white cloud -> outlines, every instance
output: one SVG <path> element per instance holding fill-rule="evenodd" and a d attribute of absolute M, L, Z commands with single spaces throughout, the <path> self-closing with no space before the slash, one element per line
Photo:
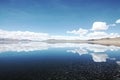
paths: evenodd
<path fill-rule="evenodd" d="M 120 35 L 117 33 L 109 33 L 109 34 L 105 32 L 102 31 L 101 33 L 101 30 L 109 30 L 107 29 L 111 26 L 116 26 L 116 24 L 109 24 L 108 26 L 106 22 L 94 22 L 91 30 L 95 31 L 93 32 L 92 32 L 88 34 L 87 33 L 87 38 L 90 39 L 95 39 L 104 38 L 108 38 L 106 37 L 111 38 L 120 37 Z M 119 19 L 115 22 L 119 23 L 120 21 L 120 19 Z"/>
<path fill-rule="evenodd" d="M 82 36 L 83 35 L 87 34 L 88 30 L 80 28 L 81 29 L 77 30 L 67 31 L 67 33 L 76 34 L 78 34 Z"/>
<path fill-rule="evenodd" d="M 88 36 L 85 36 L 89 39 L 96 39 L 107 38 L 111 38 L 120 37 L 120 35 L 117 33 L 111 33 L 109 34 L 105 32 L 97 31 L 93 31 L 95 32 L 92 32 L 86 35 Z"/>
<path fill-rule="evenodd" d="M 107 62 L 105 61 L 109 58 L 107 54 L 101 54 L 93 53 L 91 54 L 94 61 L 95 62 Z"/>
<path fill-rule="evenodd" d="M 79 40 L 81 38 L 78 36 L 61 36 L 57 35 L 55 36 L 50 36 L 49 39 L 53 39 L 60 40 Z"/>
<path fill-rule="evenodd" d="M 12 31 L 0 30 L 0 38 L 6 38 L 17 39 L 21 40 L 22 39 L 37 40 L 45 40 L 49 38 L 49 35 L 46 33 L 38 33 L 26 31 L 22 32 L 23 31 Z"/>
<path fill-rule="evenodd" d="M 108 34 L 105 32 L 95 32 L 97 31 L 87 34 L 88 39 L 98 39 L 108 37 Z"/>
<path fill-rule="evenodd" d="M 115 21 L 117 22 L 115 23 L 120 23 L 120 19 L 119 19 Z"/>
<path fill-rule="evenodd" d="M 19 40 L 23 39 L 36 40 L 40 40 L 38 41 L 50 39 L 55 39 L 62 40 L 60 39 L 71 40 L 76 40 L 83 39 L 86 37 L 78 36 L 62 36 L 58 35 L 54 36 L 55 35 L 50 35 L 47 33 L 39 33 L 27 31 L 10 31 L 4 30 L 0 30 L 0 38 L 4 38 L 17 39 Z"/>
<path fill-rule="evenodd" d="M 120 37 L 120 35 L 117 33 L 110 33 L 108 36 L 111 38 Z"/>
<path fill-rule="evenodd" d="M 38 41 L 44 40 L 51 39 L 55 39 L 62 40 L 60 39 L 71 40 L 76 40 L 80 39 L 80 36 L 62 36 L 58 35 L 54 36 L 55 35 L 50 35 L 47 33 L 39 33 L 27 31 L 12 31 L 0 30 L 0 38 L 5 38 L 16 39 L 20 40 L 23 39 L 36 40 L 40 40 Z M 81 37 L 81 39 L 82 39 L 82 38 Z"/>
<path fill-rule="evenodd" d="M 110 27 L 105 23 L 107 22 L 94 22 L 92 28 L 92 30 L 96 31 L 97 30 L 106 30 Z"/>
<path fill-rule="evenodd" d="M 81 36 L 62 36 L 58 35 L 54 36 L 55 35 L 50 35 L 47 33 L 38 33 L 27 31 L 12 31 L 0 30 L 0 38 L 6 38 L 17 39 L 21 40 L 22 39 L 37 40 L 42 41 L 40 40 L 55 39 L 62 40 L 60 39 L 71 40 L 78 40 L 82 39 L 80 40 L 93 39 L 97 39 L 109 37 L 112 38 L 116 37 L 120 37 L 120 35 L 117 33 L 111 33 L 109 34 L 105 32 L 99 31 L 95 31 L 98 30 L 104 30 L 108 29 L 109 26 L 115 26 L 115 24 L 106 25 L 106 23 L 104 22 L 94 22 L 93 25 L 92 30 L 94 30 L 94 32 L 90 32 L 88 33 L 89 30 L 80 28 L 80 29 L 77 30 L 67 31 L 67 33 L 75 34 L 79 34 Z"/>

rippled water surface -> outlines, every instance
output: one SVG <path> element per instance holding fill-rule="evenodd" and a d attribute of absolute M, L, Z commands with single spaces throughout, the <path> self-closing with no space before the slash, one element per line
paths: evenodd
<path fill-rule="evenodd" d="M 33 42 L 29 43 L 25 43 L 9 44 L 0 44 L 0 80 L 120 80 L 120 47 L 112 46 L 108 46 L 93 44 L 86 44 L 88 43 L 83 44 L 63 43 L 52 44 L 37 42 Z"/>

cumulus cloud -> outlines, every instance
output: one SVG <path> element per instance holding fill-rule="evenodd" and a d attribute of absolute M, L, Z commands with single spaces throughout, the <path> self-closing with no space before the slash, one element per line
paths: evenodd
<path fill-rule="evenodd" d="M 110 33 L 109 36 L 111 38 L 120 37 L 120 35 L 117 33 Z"/>
<path fill-rule="evenodd" d="M 49 38 L 49 35 L 46 33 L 38 33 L 26 31 L 12 31 L 0 30 L 0 38 L 6 38 L 17 39 L 21 40 L 22 39 L 37 40 L 45 40 Z"/>
<path fill-rule="evenodd" d="M 78 36 L 61 36 L 57 35 L 55 36 L 50 36 L 49 39 L 53 39 L 60 40 L 79 40 L 81 38 Z"/>
<path fill-rule="evenodd" d="M 105 22 L 94 22 L 92 26 L 92 29 L 91 30 L 95 32 L 89 32 L 91 33 L 87 34 L 88 39 L 92 39 L 93 37 L 93 39 L 106 38 L 111 38 L 120 37 L 120 35 L 117 33 L 107 33 L 100 30 L 109 30 L 107 29 L 111 26 L 116 26 L 115 22 L 114 24 L 108 24 Z M 116 22 L 116 23 L 120 23 L 120 19 L 119 18 Z"/>
<path fill-rule="evenodd" d="M 119 19 L 115 21 L 117 22 L 115 23 L 120 23 L 120 19 Z"/>
<path fill-rule="evenodd" d="M 91 54 L 94 61 L 95 62 L 107 62 L 105 61 L 109 58 L 107 54 L 101 54 L 93 53 Z"/>
<path fill-rule="evenodd" d="M 83 29 L 81 28 L 77 30 L 67 31 L 67 33 L 76 34 L 80 35 L 79 38 L 80 39 L 86 40 L 87 39 L 94 39 L 107 38 L 111 38 L 120 37 L 120 35 L 117 33 L 106 33 L 105 30 L 109 30 L 107 29 L 111 26 L 116 26 L 115 22 L 114 24 L 108 24 L 105 22 L 94 22 L 92 26 L 92 28 L 87 30 L 88 29 Z M 117 24 L 119 21 L 118 19 Z M 90 31 L 91 30 L 93 31 Z M 104 31 L 103 32 L 103 30 L 104 30 Z"/>
<path fill-rule="evenodd" d="M 119 37 L 120 35 L 117 33 L 111 33 L 109 34 L 105 32 L 101 31 L 96 31 L 92 32 L 86 35 L 88 36 L 85 36 L 89 39 L 94 39 L 107 38 L 112 38 Z"/>
<path fill-rule="evenodd" d="M 108 34 L 105 32 L 97 32 L 99 31 L 95 32 L 97 31 L 90 33 L 87 35 L 88 39 L 96 39 L 108 37 Z"/>
<path fill-rule="evenodd" d="M 16 39 L 20 40 L 24 39 L 33 40 L 37 40 L 42 41 L 40 40 L 54 39 L 63 40 L 61 39 L 66 40 L 77 40 L 81 38 L 78 36 L 62 36 L 58 35 L 54 36 L 55 35 L 50 35 L 47 33 L 39 33 L 27 31 L 10 31 L 4 30 L 0 30 L 0 38 L 5 38 Z"/>
<path fill-rule="evenodd" d="M 100 30 L 109 30 L 107 29 L 111 26 L 116 26 L 116 24 L 109 24 L 108 26 L 106 22 L 94 22 L 92 28 L 87 30 L 88 29 L 84 29 L 80 28 L 77 30 L 68 31 L 65 33 L 76 34 L 80 36 L 66 36 L 54 35 L 50 35 L 47 33 L 39 33 L 27 31 L 12 31 L 0 30 L 0 38 L 6 38 L 17 39 L 21 40 L 22 39 L 37 40 L 41 41 L 42 40 L 52 39 L 63 40 L 81 40 L 79 39 L 83 40 L 94 39 L 107 38 L 111 38 L 120 37 L 120 35 L 117 33 L 107 33 L 103 31 Z M 116 23 L 120 23 L 120 19 L 119 18 L 116 22 Z"/>
<path fill-rule="evenodd" d="M 92 30 L 96 31 L 99 30 L 107 30 L 109 27 L 106 22 L 94 22 L 92 26 Z"/>
<path fill-rule="evenodd" d="M 77 30 L 67 31 L 67 33 L 76 34 L 83 35 L 87 34 L 88 30 L 80 28 L 80 29 Z"/>

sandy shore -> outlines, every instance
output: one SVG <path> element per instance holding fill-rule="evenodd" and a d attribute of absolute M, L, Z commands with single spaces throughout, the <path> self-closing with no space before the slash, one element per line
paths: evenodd
<path fill-rule="evenodd" d="M 102 39 L 90 41 L 88 42 L 90 43 L 99 44 L 106 45 L 110 46 L 108 45 L 119 46 L 120 46 L 120 38 L 107 38 L 109 39 L 105 38 L 107 39 Z"/>
<path fill-rule="evenodd" d="M 85 40 L 58 40 L 52 39 L 44 41 L 42 42 L 53 43 L 84 43 L 97 44 L 105 45 L 110 46 L 111 45 L 115 46 L 119 46 L 120 48 L 120 38 L 102 38 L 104 39 L 99 39 Z"/>

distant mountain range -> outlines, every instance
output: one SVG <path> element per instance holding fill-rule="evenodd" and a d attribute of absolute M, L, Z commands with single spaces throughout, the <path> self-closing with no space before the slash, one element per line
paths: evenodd
<path fill-rule="evenodd" d="M 117 38 L 108 38 L 96 39 L 82 40 L 65 40 L 61 39 L 61 40 L 54 39 L 50 39 L 42 41 L 37 41 L 39 42 L 43 42 L 55 44 L 53 43 L 84 43 L 97 44 L 107 45 L 111 45 L 120 46 L 120 37 L 115 37 Z M 13 43 L 26 42 L 32 42 L 32 40 L 22 39 L 23 40 L 14 39 L 4 38 L 0 38 L 0 44 L 9 43 Z M 35 42 L 37 42 L 36 40 Z"/>
<path fill-rule="evenodd" d="M 49 39 L 42 42 L 53 43 L 84 43 L 97 44 L 106 45 L 110 46 L 108 45 L 120 46 L 120 37 L 115 37 L 117 38 L 108 38 L 96 39 L 82 40 L 63 40 Z"/>
<path fill-rule="evenodd" d="M 60 39 L 62 40 L 54 39 L 47 39 L 49 40 L 45 40 L 42 42 L 53 43 L 83 43 L 84 41 L 84 43 L 88 40 L 66 40 Z"/>
<path fill-rule="evenodd" d="M 117 38 L 107 38 L 97 39 L 93 39 L 87 41 L 90 43 L 98 44 L 107 45 L 111 45 L 120 46 L 120 37 L 115 37 Z"/>
<path fill-rule="evenodd" d="M 20 40 L 16 39 L 4 38 L 0 38 L 0 44 L 8 44 L 12 43 L 25 42 L 30 42 L 31 40 L 24 39 Z"/>

